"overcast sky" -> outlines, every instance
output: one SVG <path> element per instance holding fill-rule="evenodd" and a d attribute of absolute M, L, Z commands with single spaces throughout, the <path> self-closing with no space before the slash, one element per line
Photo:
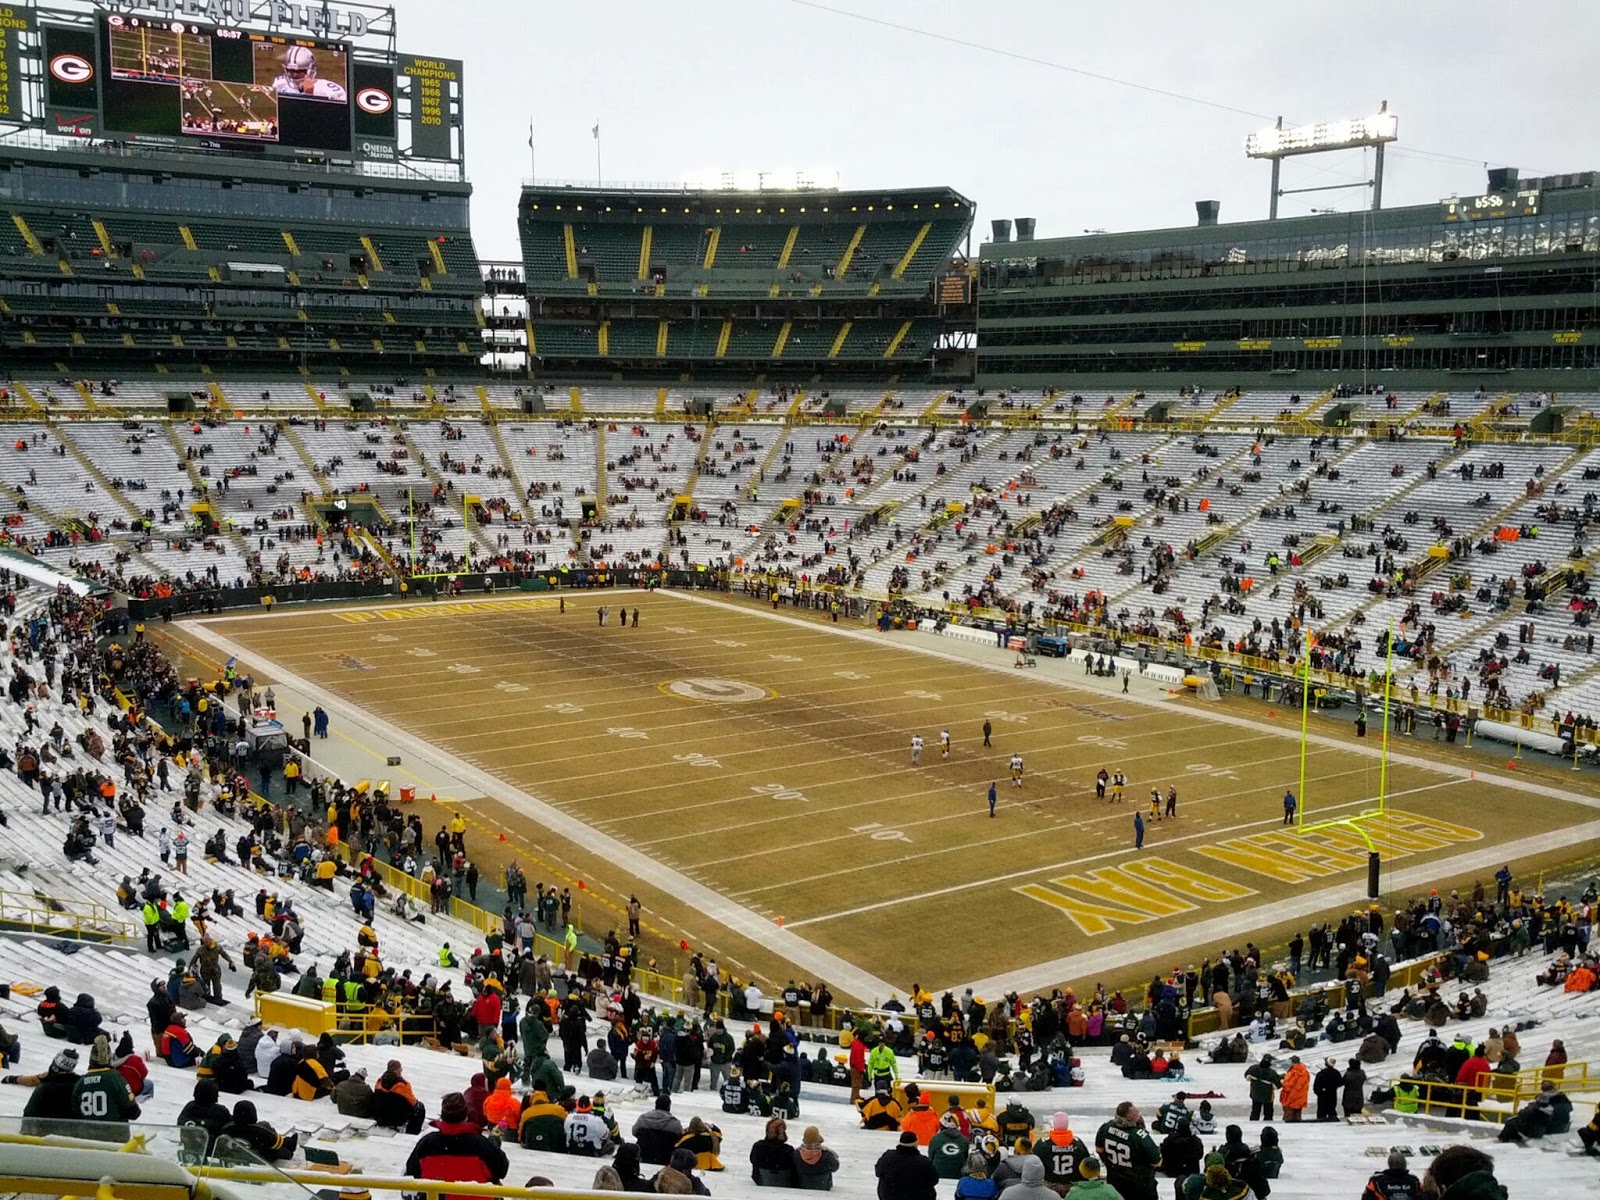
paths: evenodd
<path fill-rule="evenodd" d="M 1514 4 L 1506 0 L 1353 0 L 1339 5 L 1231 0 L 1137 0 L 1107 4 L 1028 0 L 801 0 L 395 0 L 402 52 L 463 58 L 475 241 L 483 258 L 516 258 L 516 192 L 530 168 L 526 129 L 533 120 L 539 178 L 595 181 L 597 121 L 604 181 L 678 181 L 698 169 L 832 168 L 845 187 L 952 186 L 977 203 L 974 252 L 992 217 L 1036 216 L 1041 237 L 1192 224 L 1196 198 L 1220 199 L 1224 223 L 1266 216 L 1269 166 L 1243 158 L 1242 139 L 1280 113 L 1291 123 L 1369 115 L 1386 99 L 1400 121 L 1386 170 L 1386 206 L 1481 192 L 1484 161 L 1531 175 L 1599 168 L 1592 55 L 1600 39 L 1600 4 L 1593 0 Z M 1363 150 L 1286 161 L 1285 188 L 1356 181 L 1367 177 Z M 1365 189 L 1284 197 L 1282 213 L 1363 206 Z M 1111 80 L 1195 98 L 1173 98 Z"/>

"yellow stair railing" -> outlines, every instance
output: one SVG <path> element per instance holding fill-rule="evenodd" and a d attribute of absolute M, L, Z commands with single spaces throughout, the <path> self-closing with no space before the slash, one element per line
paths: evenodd
<path fill-rule="evenodd" d="M 24 242 L 32 253 L 36 255 L 43 255 L 45 252 L 42 244 L 32 230 L 23 215 L 15 212 L 12 216 L 13 222 Z"/>
<path fill-rule="evenodd" d="M 924 223 L 917 231 L 905 253 L 898 262 L 892 273 L 894 279 L 902 279 L 931 229 L 931 223 Z"/>
<path fill-rule="evenodd" d="M 78 900 L 61 900 L 38 893 L 15 890 L 0 890 L 0 927 L 59 936 L 72 935 L 84 940 L 131 943 L 136 940 L 134 922 L 121 916 L 118 911 L 97 902 Z"/>
<path fill-rule="evenodd" d="M 865 234 L 866 225 L 857 225 L 847 246 L 835 268 L 835 278 L 842 280 L 850 265 L 854 255 Z"/>
<path fill-rule="evenodd" d="M 564 223 L 562 228 L 565 259 L 568 279 L 577 279 L 578 273 L 576 246 L 573 229 L 571 223 Z"/>
<path fill-rule="evenodd" d="M 648 278 L 653 241 L 653 226 L 646 225 L 642 233 L 637 278 L 643 280 Z"/>
<path fill-rule="evenodd" d="M 785 269 L 789 266 L 792 254 L 797 241 L 800 230 L 798 225 L 791 226 L 788 233 L 777 263 L 778 270 Z"/>

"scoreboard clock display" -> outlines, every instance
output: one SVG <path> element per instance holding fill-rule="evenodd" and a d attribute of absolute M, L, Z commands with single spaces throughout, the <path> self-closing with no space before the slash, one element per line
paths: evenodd
<path fill-rule="evenodd" d="M 1534 215 L 1538 213 L 1540 193 L 1536 190 L 1496 192 L 1474 197 L 1448 199 L 1443 202 L 1443 219 L 1447 222 L 1472 221 Z"/>

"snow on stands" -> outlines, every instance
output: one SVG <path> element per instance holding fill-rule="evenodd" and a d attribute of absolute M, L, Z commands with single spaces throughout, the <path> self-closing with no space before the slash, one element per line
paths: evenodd
<path fill-rule="evenodd" d="M 1356 1197 L 1391 1146 L 1411 1147 L 1418 1174 L 1427 1164 L 1420 1147 L 1472 1142 L 1491 1152 L 1512 1196 L 1592 1196 L 1599 1163 L 1570 1153 L 1576 1135 L 1553 1136 L 1525 1147 L 1492 1143 L 1498 1127 L 1447 1119 L 1399 1121 L 1392 1113 L 1388 1124 L 1276 1124 L 1286 1161 L 1272 1194 L 1286 1198 Z M 69 1002 L 82 991 L 93 995 L 115 1042 L 126 1029 L 138 1050 L 150 1057 L 155 1094 L 143 1104 L 145 1124 L 171 1124 L 192 1092 L 194 1072 L 170 1069 L 152 1056 L 145 1007 L 152 979 L 166 977 L 173 955 L 146 953 L 138 942 L 123 947 L 61 942 L 46 936 L 3 934 L 0 938 L 0 978 L 13 988 L 0 1002 L 0 1024 L 21 1037 L 22 1056 L 14 1071 L 43 1072 L 63 1043 L 44 1038 L 22 984 L 56 985 Z M 161 869 L 154 839 L 177 792 L 152 797 L 143 839 L 119 832 L 114 846 L 96 846 L 97 865 L 67 864 L 61 851 L 68 817 L 39 811 L 39 795 L 9 770 L 0 771 L 0 809 L 7 818 L 0 855 L 0 889 L 113 903 L 118 878 Z M 1483 1018 L 1448 1024 L 1440 1035 L 1482 1038 L 1490 1027 L 1533 1023 L 1520 1032 L 1523 1064 L 1540 1065 L 1555 1038 L 1563 1041 L 1572 1063 L 1600 1061 L 1600 993 L 1572 994 L 1533 983 L 1549 956 L 1537 953 L 1494 963 Z M 234 865 L 207 864 L 198 845 L 221 824 L 231 843 L 246 827 L 207 810 L 192 831 L 196 845 L 184 878 L 162 870 L 169 883 L 195 895 L 232 887 L 249 917 L 214 920 L 210 931 L 235 957 L 249 932 L 259 928 L 250 898 L 262 884 L 292 900 L 306 929 L 302 965 L 353 947 L 357 922 L 341 890 L 331 895 L 290 881 L 263 879 Z M 337 1114 L 330 1101 L 307 1102 L 255 1093 L 260 1116 L 283 1131 L 300 1130 L 302 1147 L 288 1167 L 304 1166 L 304 1148 L 331 1150 L 363 1174 L 400 1174 L 413 1140 Z M 1056 1111 L 1067 1112 L 1073 1129 L 1089 1139 L 1120 1101 L 1133 1099 L 1150 1120 L 1176 1088 L 1170 1081 L 1127 1081 L 1110 1065 L 1107 1047 L 1080 1049 L 1085 1071 L 1084 1086 L 1019 1096 L 1045 1129 Z M 802 1088 L 800 1118 L 789 1123 L 791 1142 L 814 1124 L 842 1161 L 835 1188 L 844 1197 L 876 1196 L 873 1163 L 894 1142 L 891 1134 L 862 1130 L 844 1087 L 808 1084 Z M 466 1087 L 479 1061 L 422 1047 L 351 1046 L 345 1047 L 349 1066 L 376 1078 L 395 1057 L 433 1117 L 443 1095 Z M 726 1114 L 705 1090 L 673 1096 L 673 1109 L 685 1123 L 696 1114 L 722 1128 L 724 1172 L 707 1179 L 714 1195 L 755 1196 L 747 1155 L 765 1125 L 759 1116 Z M 1189 1093 L 1212 1093 L 1218 1133 L 1203 1138 L 1209 1150 L 1228 1124 L 1239 1123 L 1255 1145 L 1262 1125 L 1250 1122 L 1244 1065 L 1204 1062 L 1212 1037 L 1186 1055 Z M 467 926 L 432 916 L 426 925 L 405 924 L 381 909 L 375 921 L 387 964 L 419 975 L 431 969 L 440 941 L 472 946 L 476 936 Z M 596 1160 L 508 1147 L 511 1185 L 540 1174 L 571 1188 L 593 1180 Z M 190 1030 L 203 1049 L 225 1030 L 237 1033 L 251 1017 L 242 972 L 222 976 L 226 1003 L 190 1015 Z M 1367 1068 L 1369 1090 L 1388 1084 L 1411 1059 L 1427 1028 L 1420 1021 L 1405 1019 L 1400 1053 Z M 88 719 L 53 698 L 34 701 L 43 729 L 59 720 L 70 738 L 91 727 L 109 742 L 109 730 L 99 715 Z M 601 1084 L 624 1133 L 653 1104 L 628 1083 Z M 0 745 L 13 746 L 26 732 L 21 705 L 0 702 Z M 20 1116 L 29 1094 L 23 1087 L 0 1085 L 0 1120 Z M 1588 1120 L 1600 1095 L 1576 1094 L 1574 1127 Z M 41 592 L 24 593 L 16 619 L 24 619 L 44 601 Z M 828 1041 L 802 1043 L 809 1056 L 838 1046 Z M 1302 1055 L 1318 1065 L 1328 1049 L 1312 1045 Z M 10 646 L 0 649 L 0 670 L 11 675 Z M 595 1085 L 575 1076 L 567 1080 L 582 1094 Z M 938 1083 L 929 1089 L 936 1109 L 945 1107 Z M 1336 1051 L 1342 1062 L 1357 1046 L 1346 1041 Z M 590 1025 L 590 1042 L 604 1034 L 599 1021 Z M 914 1063 L 902 1059 L 902 1075 L 914 1075 Z M 730 1031 L 741 1041 L 746 1027 L 736 1022 Z M 1269 1046 L 1252 1045 L 1252 1061 Z"/>

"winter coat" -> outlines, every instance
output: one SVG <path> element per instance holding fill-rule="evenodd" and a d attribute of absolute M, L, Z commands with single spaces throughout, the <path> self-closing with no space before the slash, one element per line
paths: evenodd
<path fill-rule="evenodd" d="M 681 1122 L 667 1110 L 651 1109 L 642 1114 L 634 1123 L 632 1132 L 639 1149 L 640 1161 L 664 1166 L 670 1161 L 671 1153 L 683 1131 Z"/>
<path fill-rule="evenodd" d="M 332 1096 L 336 1109 L 341 1115 L 365 1119 L 370 1117 L 372 1104 L 373 1091 L 364 1078 L 354 1075 L 335 1086 Z"/>
<path fill-rule="evenodd" d="M 1270 1103 L 1273 1097 L 1274 1091 L 1281 1082 L 1281 1078 L 1268 1062 L 1260 1061 L 1248 1068 L 1244 1075 L 1249 1081 L 1249 1093 L 1251 1101 Z"/>
<path fill-rule="evenodd" d="M 462 1092 L 467 1108 L 467 1122 L 481 1129 L 487 1124 L 484 1107 L 490 1093 L 485 1074 L 479 1071 L 472 1076 L 468 1087 Z"/>
<path fill-rule="evenodd" d="M 875 1174 L 878 1180 L 877 1192 L 878 1200 L 935 1200 L 939 1177 L 932 1163 L 917 1148 L 898 1145 L 882 1153 L 875 1166 Z"/>
<path fill-rule="evenodd" d="M 838 1156 L 826 1146 L 801 1146 L 793 1150 L 793 1170 L 803 1190 L 831 1190 L 833 1175 L 839 1170 Z"/>
<path fill-rule="evenodd" d="M 511 1081 L 509 1077 L 502 1077 L 497 1081 L 494 1091 L 483 1101 L 483 1115 L 486 1123 L 506 1129 L 513 1129 L 517 1127 L 521 1109 L 520 1101 L 511 1088 Z"/>
<path fill-rule="evenodd" d="M 1311 1079 L 1308 1068 L 1303 1063 L 1293 1063 L 1283 1076 L 1279 1094 L 1280 1102 L 1284 1110 L 1300 1110 L 1305 1108 L 1308 1102 Z"/>
<path fill-rule="evenodd" d="M 1343 1076 L 1343 1087 L 1342 1104 L 1348 1113 L 1359 1112 L 1364 1106 L 1365 1100 L 1363 1088 L 1366 1081 L 1366 1076 L 1359 1066 L 1350 1066 Z"/>
<path fill-rule="evenodd" d="M 1505 1200 L 1507 1193 L 1505 1189 L 1496 1179 L 1492 1171 L 1485 1170 L 1471 1173 L 1461 1179 L 1440 1195 L 1439 1200 Z"/>
<path fill-rule="evenodd" d="M 418 1139 L 406 1163 L 405 1174 L 413 1178 L 478 1183 L 501 1183 L 509 1166 L 506 1155 L 499 1145 L 482 1135 L 470 1124 L 435 1121 L 435 1128 Z"/>

